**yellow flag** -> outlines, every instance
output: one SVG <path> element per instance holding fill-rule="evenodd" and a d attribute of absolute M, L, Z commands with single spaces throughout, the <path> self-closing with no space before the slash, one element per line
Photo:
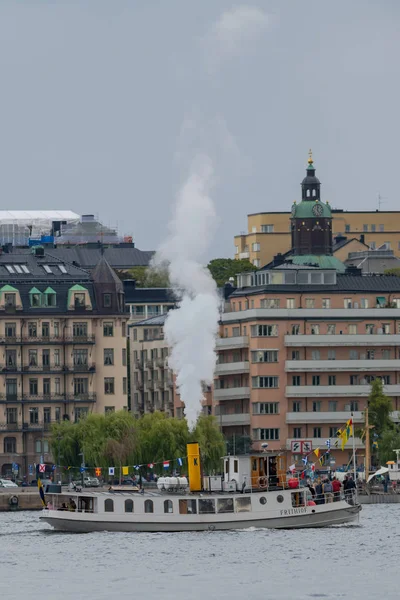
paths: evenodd
<path fill-rule="evenodd" d="M 128 475 L 129 473 L 129 467 L 127 466 L 123 466 L 122 469 L 122 474 L 124 475 Z"/>
<path fill-rule="evenodd" d="M 340 433 L 341 443 L 342 441 L 341 447 L 342 451 L 343 451 L 348 440 L 348 429 L 346 428 Z"/>
<path fill-rule="evenodd" d="M 318 448 L 316 449 L 315 449 L 314 453 L 318 459 L 320 453 L 320 449 Z"/>

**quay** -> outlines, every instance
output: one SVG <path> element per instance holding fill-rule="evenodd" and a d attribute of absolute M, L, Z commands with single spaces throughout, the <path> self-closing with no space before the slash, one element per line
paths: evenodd
<path fill-rule="evenodd" d="M 42 510 L 42 504 L 37 488 L 12 488 L 8 489 L 0 489 L 0 512 L 27 510 Z"/>
<path fill-rule="evenodd" d="M 361 504 L 383 504 L 400 503 L 400 494 L 386 493 L 373 493 L 369 494 L 358 494 L 358 499 Z"/>

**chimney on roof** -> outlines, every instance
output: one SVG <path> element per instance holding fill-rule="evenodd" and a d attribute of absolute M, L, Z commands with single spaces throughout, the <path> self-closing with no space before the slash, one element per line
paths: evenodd
<path fill-rule="evenodd" d="M 95 218 L 93 214 L 87 214 L 85 215 L 81 215 L 81 221 L 82 223 L 87 222 L 92 222 L 96 219 Z"/>
<path fill-rule="evenodd" d="M 131 290 L 136 289 L 136 280 L 132 279 L 127 279 L 123 281 L 124 287 L 127 290 Z"/>
<path fill-rule="evenodd" d="M 335 236 L 334 241 L 337 245 L 340 242 L 347 240 L 347 237 L 342 235 L 343 234 L 337 234 L 339 235 Z"/>
<path fill-rule="evenodd" d="M 275 255 L 272 262 L 274 267 L 283 264 L 285 259 L 282 253 L 277 253 L 279 254 Z"/>
<path fill-rule="evenodd" d="M 365 235 L 363 234 L 361 234 L 359 239 L 360 241 L 360 242 L 364 244 L 365 242 Z"/>
<path fill-rule="evenodd" d="M 353 265 L 349 265 L 346 269 L 345 273 L 346 275 L 361 276 L 362 274 L 362 269 L 359 268 Z"/>

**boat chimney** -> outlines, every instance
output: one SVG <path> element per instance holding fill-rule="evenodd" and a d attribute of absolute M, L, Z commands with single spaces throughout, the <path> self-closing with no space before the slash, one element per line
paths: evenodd
<path fill-rule="evenodd" d="M 188 443 L 187 446 L 188 470 L 189 484 L 190 491 L 193 492 L 202 491 L 201 478 L 200 455 L 199 444 L 197 443 Z"/>

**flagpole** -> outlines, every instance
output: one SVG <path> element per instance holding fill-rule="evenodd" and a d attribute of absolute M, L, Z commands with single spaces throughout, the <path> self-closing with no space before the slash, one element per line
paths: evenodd
<path fill-rule="evenodd" d="M 352 424 L 352 434 L 353 454 L 353 459 L 354 477 L 354 481 L 356 484 L 357 480 L 356 457 L 355 441 L 354 430 L 354 414 L 352 410 L 351 414 Z"/>

